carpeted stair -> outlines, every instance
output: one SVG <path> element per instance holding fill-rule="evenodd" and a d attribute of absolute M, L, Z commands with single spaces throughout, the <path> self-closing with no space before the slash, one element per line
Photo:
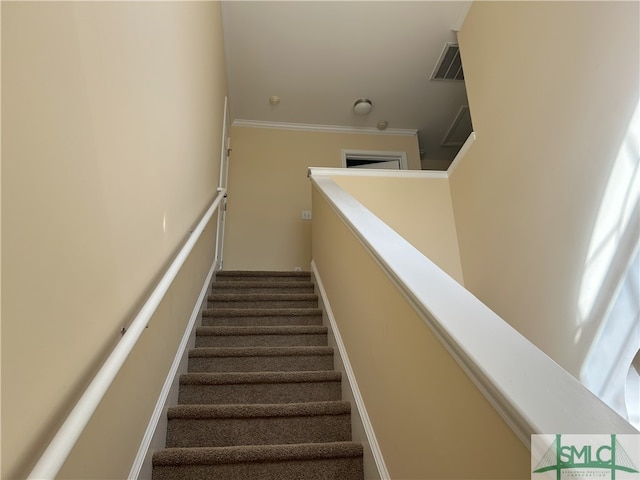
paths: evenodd
<path fill-rule="evenodd" d="M 189 352 L 188 373 L 180 378 L 178 406 L 169 409 L 166 448 L 153 454 L 153 480 L 209 479 L 240 480 L 318 480 L 322 479 L 363 480 L 362 446 L 351 441 L 350 403 L 341 401 L 341 374 L 333 370 L 333 350 L 327 346 L 327 328 L 322 325 L 322 317 L 308 272 L 272 272 L 218 271 L 202 320 L 202 326 L 197 328 L 195 348 Z"/>

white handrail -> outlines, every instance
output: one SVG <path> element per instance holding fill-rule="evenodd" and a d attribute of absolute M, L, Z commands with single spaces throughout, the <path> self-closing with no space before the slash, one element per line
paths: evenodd
<path fill-rule="evenodd" d="M 216 197 L 158 284 L 125 333 L 56 434 L 28 477 L 35 480 L 54 479 L 62 467 L 72 449 L 103 398 L 105 394 L 128 357 L 188 256 L 211 218 L 226 194 L 226 188 L 219 188 Z"/>

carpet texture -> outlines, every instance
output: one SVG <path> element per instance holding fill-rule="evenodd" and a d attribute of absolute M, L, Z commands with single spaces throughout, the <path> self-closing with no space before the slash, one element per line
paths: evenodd
<path fill-rule="evenodd" d="M 153 454 L 153 480 L 215 479 L 234 480 L 363 480 L 362 446 L 351 441 L 351 406 L 341 400 L 341 374 L 333 370 L 333 350 L 327 346 L 327 328 L 322 325 L 322 315 L 308 272 L 221 271 L 217 273 L 202 319 L 202 326 L 197 328 L 195 348 L 189 352 L 188 373 L 180 377 L 178 405 L 169 409 L 166 448 Z"/>

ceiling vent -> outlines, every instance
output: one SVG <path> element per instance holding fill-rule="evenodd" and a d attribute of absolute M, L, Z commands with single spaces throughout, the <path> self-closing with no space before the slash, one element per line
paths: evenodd
<path fill-rule="evenodd" d="M 440 58 L 435 68 L 431 78 L 433 80 L 458 80 L 463 81 L 464 77 L 458 43 L 447 43 L 444 48 Z"/>
<path fill-rule="evenodd" d="M 458 114 L 450 127 L 441 144 L 442 147 L 461 147 L 469 137 L 473 131 L 469 107 L 467 106 L 462 106 Z"/>

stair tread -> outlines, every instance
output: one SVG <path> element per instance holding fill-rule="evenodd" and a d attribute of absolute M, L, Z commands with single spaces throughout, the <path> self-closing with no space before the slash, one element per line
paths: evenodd
<path fill-rule="evenodd" d="M 232 336 L 255 335 L 292 335 L 315 334 L 324 334 L 328 332 L 328 328 L 324 326 L 308 325 L 289 325 L 279 326 L 204 326 L 196 328 L 196 334 L 204 336 Z"/>
<path fill-rule="evenodd" d="M 210 308 L 203 310 L 203 317 L 235 317 L 266 316 L 321 316 L 323 311 L 319 308 L 277 308 L 273 309 L 253 308 L 244 308 L 240 309 L 228 308 Z"/>
<path fill-rule="evenodd" d="M 333 370 L 320 370 L 322 371 L 282 372 L 218 372 L 214 373 L 204 372 L 183 374 L 180 378 L 180 384 L 203 385 L 254 384 L 295 383 L 325 382 L 330 381 L 341 381 L 341 373 Z"/>
<path fill-rule="evenodd" d="M 318 296 L 313 293 L 210 293 L 208 296 L 208 300 L 217 301 L 271 301 L 294 300 L 317 300 Z"/>
<path fill-rule="evenodd" d="M 331 415 L 341 415 L 350 413 L 350 403 L 345 401 L 325 401 L 323 402 L 311 402 L 280 404 L 254 404 L 188 405 L 180 405 L 168 409 L 168 419 L 203 419 L 226 418 L 254 418 L 308 416 Z"/>
<path fill-rule="evenodd" d="M 322 458 L 332 458 L 359 457 L 363 455 L 363 448 L 361 444 L 350 442 L 329 442 L 325 443 L 290 444 L 284 445 L 250 445 L 227 447 L 203 447 L 169 448 L 155 452 L 153 456 L 153 465 L 208 464 L 258 462 L 300 460 L 308 460 Z"/>
<path fill-rule="evenodd" d="M 222 277 L 275 277 L 310 277 L 310 271 L 286 271 L 264 270 L 223 270 L 216 273 L 216 280 Z"/>
<path fill-rule="evenodd" d="M 275 283 L 274 282 L 249 280 L 245 281 L 239 280 L 237 281 L 218 281 L 213 284 L 213 288 L 219 288 L 223 289 L 228 288 L 263 288 L 261 287 L 270 288 L 285 288 L 306 289 L 314 287 L 311 282 L 291 281 L 283 281 Z"/>
<path fill-rule="evenodd" d="M 194 348 L 189 351 L 189 358 L 216 357 L 229 357 L 280 356 L 326 355 L 333 355 L 334 351 L 332 347 L 324 346 L 294 346 L 292 347 L 200 347 Z"/>

